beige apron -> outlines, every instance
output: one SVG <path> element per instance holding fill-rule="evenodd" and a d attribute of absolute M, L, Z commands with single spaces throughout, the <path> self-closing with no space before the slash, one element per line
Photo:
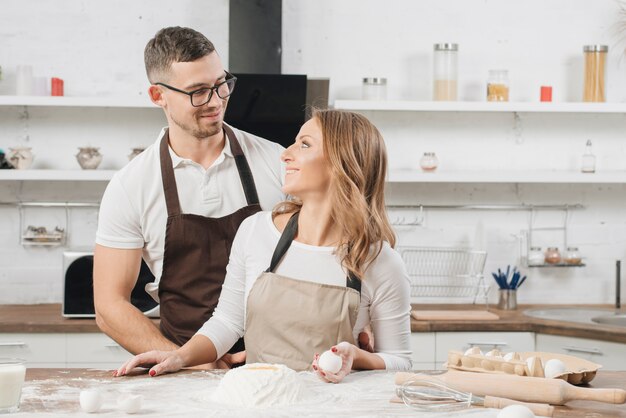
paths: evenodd
<path fill-rule="evenodd" d="M 353 333 L 360 302 L 360 280 L 347 277 L 346 287 L 322 284 L 290 278 L 273 273 L 296 235 L 298 212 L 292 216 L 284 230 L 274 252 L 270 267 L 257 278 L 248 296 L 247 305 L 245 333 L 244 337 L 248 362 L 279 363 L 298 371 L 310 369 L 315 353 L 321 353 L 342 341 L 355 344 Z"/>

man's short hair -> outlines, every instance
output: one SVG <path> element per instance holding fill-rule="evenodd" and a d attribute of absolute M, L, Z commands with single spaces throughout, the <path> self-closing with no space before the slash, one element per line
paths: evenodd
<path fill-rule="evenodd" d="M 214 44 L 202 34 L 190 28 L 182 27 L 166 27 L 158 31 L 154 37 L 147 44 L 145 48 L 144 55 L 145 65 L 148 78 L 151 83 L 161 81 L 165 81 L 170 72 L 172 63 L 179 62 L 190 62 L 201 58 L 215 51 Z"/>

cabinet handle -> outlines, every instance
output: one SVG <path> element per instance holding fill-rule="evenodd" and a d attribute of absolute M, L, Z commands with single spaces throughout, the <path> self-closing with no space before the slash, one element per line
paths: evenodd
<path fill-rule="evenodd" d="M 20 347 L 28 345 L 24 342 L 16 341 L 18 342 L 0 342 L 0 346 L 5 347 Z"/>
<path fill-rule="evenodd" d="M 575 352 L 591 354 L 603 355 L 603 353 L 600 349 L 596 348 L 587 348 L 572 346 L 567 346 L 563 347 L 564 350 L 570 352 Z"/>
<path fill-rule="evenodd" d="M 493 346 L 494 348 L 507 346 L 509 344 L 506 342 L 467 342 L 467 344 L 470 348 L 476 346 Z"/>
<path fill-rule="evenodd" d="M 108 343 L 104 345 L 107 348 L 120 348 L 121 346 L 119 344 L 115 343 Z"/>

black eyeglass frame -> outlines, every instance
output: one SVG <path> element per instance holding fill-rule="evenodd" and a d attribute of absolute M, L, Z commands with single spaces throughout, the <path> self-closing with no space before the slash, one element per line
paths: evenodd
<path fill-rule="evenodd" d="M 220 99 L 225 99 L 229 97 L 234 90 L 237 78 L 237 77 L 227 71 L 225 71 L 226 76 L 224 81 L 212 87 L 204 87 L 188 92 L 174 87 L 161 82 L 156 82 L 155 85 L 159 85 L 165 87 L 170 90 L 185 94 L 189 96 L 191 105 L 194 107 L 200 107 L 206 105 L 212 98 L 214 91 Z M 196 105 L 193 102 L 193 95 L 198 92 L 205 90 L 209 90 L 210 92 L 208 98 L 204 103 Z M 233 82 L 232 88 L 230 89 L 228 95 L 224 97 L 216 90 L 231 81 Z"/>

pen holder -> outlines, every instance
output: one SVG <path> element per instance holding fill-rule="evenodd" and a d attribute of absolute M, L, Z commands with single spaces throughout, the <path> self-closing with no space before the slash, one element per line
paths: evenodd
<path fill-rule="evenodd" d="M 517 309 L 517 295 L 516 290 L 508 289 L 500 289 L 499 294 L 498 309 L 505 310 L 513 310 Z"/>

